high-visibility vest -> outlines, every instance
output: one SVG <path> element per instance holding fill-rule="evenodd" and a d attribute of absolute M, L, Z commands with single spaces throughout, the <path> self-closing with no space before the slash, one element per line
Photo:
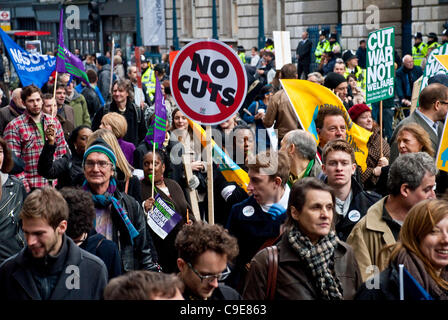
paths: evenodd
<path fill-rule="evenodd" d="M 321 57 L 324 52 L 330 52 L 331 50 L 329 41 L 325 39 L 326 40 L 320 41 L 319 41 L 316 47 L 315 51 L 316 63 L 320 63 L 321 61 Z"/>
<path fill-rule="evenodd" d="M 422 63 L 424 58 L 426 57 L 427 49 L 427 44 L 423 42 L 421 42 L 416 48 L 415 44 L 412 48 L 412 56 L 414 60 L 414 65 L 419 66 L 421 66 Z"/>
<path fill-rule="evenodd" d="M 144 84 L 147 90 L 146 91 L 150 99 L 153 100 L 154 98 L 156 83 L 155 74 L 154 70 L 150 67 L 148 67 L 148 68 L 144 73 L 141 80 L 143 86 Z"/>
<path fill-rule="evenodd" d="M 356 69 L 355 74 L 357 81 L 357 86 L 364 90 L 365 92 L 366 84 L 366 70 L 358 66 L 354 69 Z M 346 67 L 344 75 L 345 78 L 347 79 L 347 78 L 350 73 L 348 68 Z"/>
<path fill-rule="evenodd" d="M 246 64 L 246 56 L 244 52 L 242 52 L 238 54 L 239 57 L 243 63 L 244 64 Z"/>
<path fill-rule="evenodd" d="M 329 43 L 330 51 L 333 51 L 333 49 L 335 46 L 339 46 L 341 50 L 342 53 L 342 48 L 340 44 L 336 41 L 337 42 L 332 43 L 334 44 Z"/>
<path fill-rule="evenodd" d="M 429 49 L 435 49 L 441 46 L 438 42 L 437 43 L 436 41 L 432 43 L 427 46 L 427 52 L 429 52 Z"/>
<path fill-rule="evenodd" d="M 269 46 L 263 48 L 262 50 L 266 51 L 270 51 L 273 52 L 274 50 L 274 46 L 273 45 L 269 45 Z"/>

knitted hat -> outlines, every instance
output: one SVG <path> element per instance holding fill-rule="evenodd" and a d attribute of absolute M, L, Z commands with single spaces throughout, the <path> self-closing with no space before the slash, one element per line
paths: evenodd
<path fill-rule="evenodd" d="M 349 114 L 353 122 L 356 122 L 357 118 L 363 113 L 367 111 L 372 111 L 366 104 L 362 103 L 361 104 L 357 104 L 352 106 L 348 111 Z"/>
<path fill-rule="evenodd" d="M 117 159 L 112 149 L 102 138 L 99 138 L 95 140 L 85 152 L 83 158 L 83 166 L 86 159 L 87 159 L 88 155 L 94 152 L 97 152 L 105 154 L 110 160 L 112 163 L 115 170 Z"/>
<path fill-rule="evenodd" d="M 330 89 L 334 89 L 340 84 L 347 81 L 344 76 L 334 72 L 329 72 L 325 78 L 324 82 L 324 86 Z"/>

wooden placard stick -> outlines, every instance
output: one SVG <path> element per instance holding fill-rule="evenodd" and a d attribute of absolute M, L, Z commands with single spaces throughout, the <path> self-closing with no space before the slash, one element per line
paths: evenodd
<path fill-rule="evenodd" d="M 383 155 L 383 142 L 382 144 L 383 138 L 383 123 L 382 119 L 383 111 L 383 102 L 381 99 L 380 104 L 379 116 L 380 128 L 380 156 L 382 159 Z"/>
<path fill-rule="evenodd" d="M 212 134 L 212 130 L 210 125 L 206 125 L 206 129 L 207 163 L 207 187 L 208 209 L 208 224 L 214 224 L 214 208 L 213 187 L 213 163 L 212 154 L 213 150 L 211 138 Z"/>

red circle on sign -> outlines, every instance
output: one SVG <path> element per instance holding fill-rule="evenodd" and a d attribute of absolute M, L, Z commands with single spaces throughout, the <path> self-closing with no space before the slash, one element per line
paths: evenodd
<path fill-rule="evenodd" d="M 215 40 L 207 40 L 205 41 L 201 41 L 191 42 L 180 51 L 177 55 L 172 66 L 170 82 L 172 94 L 177 104 L 187 117 L 202 124 L 210 125 L 222 123 L 236 113 L 244 101 L 247 89 L 247 79 L 245 70 L 239 57 L 234 53 L 232 49 L 222 42 Z M 221 112 L 214 115 L 207 115 L 201 114 L 193 110 L 186 104 L 178 87 L 178 82 L 180 70 L 185 60 L 189 58 L 192 60 L 193 54 L 200 50 L 212 50 L 220 53 L 228 59 L 234 69 L 238 82 L 236 86 L 236 92 L 234 98 L 234 103 L 230 106 L 218 106 Z M 208 78 L 208 75 L 203 76 Z"/>
<path fill-rule="evenodd" d="M 9 17 L 9 14 L 6 12 L 2 12 L 2 18 L 6 19 L 7 18 Z"/>

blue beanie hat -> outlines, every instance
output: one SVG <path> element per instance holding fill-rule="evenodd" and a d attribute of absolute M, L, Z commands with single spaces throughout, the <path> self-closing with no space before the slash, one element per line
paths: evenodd
<path fill-rule="evenodd" d="M 90 153 L 97 152 L 105 154 L 110 160 L 112 163 L 115 170 L 117 159 L 113 151 L 109 145 L 101 138 L 97 138 L 85 152 L 83 158 L 83 166 L 84 168 L 84 163 Z"/>

